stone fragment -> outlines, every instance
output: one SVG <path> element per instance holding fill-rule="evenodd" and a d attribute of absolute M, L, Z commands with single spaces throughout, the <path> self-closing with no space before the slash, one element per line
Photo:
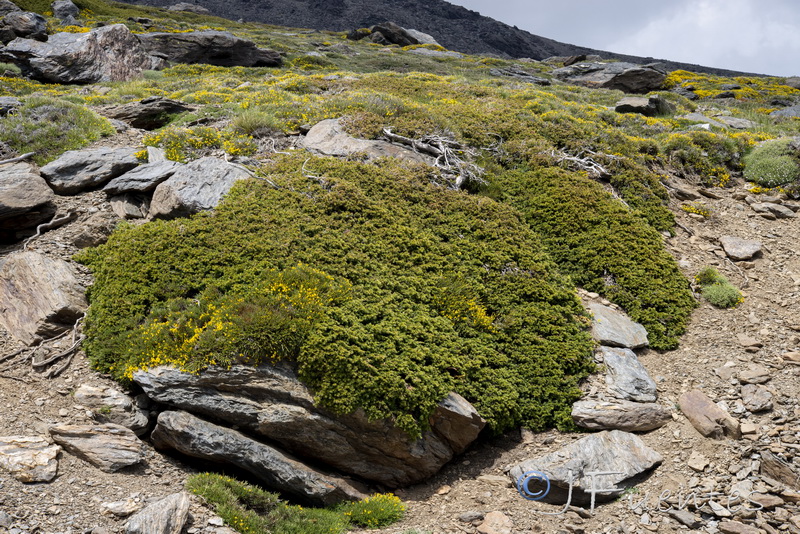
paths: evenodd
<path fill-rule="evenodd" d="M 2 96 L 4 97 L 0 97 L 0 117 L 4 117 L 16 111 L 20 107 L 22 106 L 22 101 L 14 97 Z"/>
<path fill-rule="evenodd" d="M 800 352 L 797 352 L 793 351 L 791 352 L 787 352 L 781 355 L 781 358 L 786 361 L 795 362 L 800 362 Z"/>
<path fill-rule="evenodd" d="M 344 131 L 338 119 L 326 119 L 313 126 L 302 141 L 302 146 L 310 152 L 322 155 L 344 157 L 357 153 L 363 153 L 370 160 L 382 157 L 392 157 L 414 162 L 428 163 L 429 159 L 419 153 L 404 147 L 384 141 L 359 139 L 351 136 Z"/>
<path fill-rule="evenodd" d="M 147 217 L 150 207 L 150 199 L 146 195 L 130 193 L 126 193 L 121 195 L 117 195 L 109 198 L 109 202 L 113 213 L 122 219 L 137 219 Z"/>
<path fill-rule="evenodd" d="M 144 451 L 141 442 L 133 431 L 120 425 L 112 424 L 80 425 L 63 424 L 51 426 L 49 430 L 54 441 L 59 444 L 68 452 L 76 456 L 106 472 L 114 472 L 125 467 L 137 464 L 144 459 Z"/>
<path fill-rule="evenodd" d="M 163 32 L 155 32 L 139 34 L 139 38 L 143 47 L 149 54 L 163 58 L 171 62 L 194 64 L 199 63 L 228 67 L 238 66 L 251 67 L 276 67 L 282 64 L 281 54 L 273 50 L 259 49 L 253 42 L 237 37 L 226 31 L 207 30 L 181 33 Z"/>
<path fill-rule="evenodd" d="M 762 247 L 761 242 L 754 240 L 743 239 L 738 237 L 725 235 L 720 238 L 720 242 L 727 256 L 733 260 L 738 261 L 748 260 L 761 253 Z"/>
<path fill-rule="evenodd" d="M 773 111 L 768 115 L 778 118 L 791 118 L 800 117 L 800 103 L 792 106 L 787 107 Z"/>
<path fill-rule="evenodd" d="M 764 450 L 761 455 L 760 473 L 780 482 L 792 489 L 800 490 L 800 476 L 791 465 L 770 451 Z"/>
<path fill-rule="evenodd" d="M 56 192 L 63 195 L 69 195 L 76 194 L 88 189 L 103 185 L 110 180 L 129 171 L 139 165 L 134 148 L 103 148 L 69 151 L 41 168 L 41 174 Z"/>
<path fill-rule="evenodd" d="M 56 477 L 58 465 L 57 456 L 62 447 L 52 444 L 42 437 L 16 436 L 0 437 L 0 470 L 4 470 L 16 479 L 24 483 L 49 482 Z"/>
<path fill-rule="evenodd" d="M 703 436 L 715 439 L 722 439 L 726 437 L 733 439 L 741 439 L 741 434 L 739 423 L 726 412 L 715 404 L 702 392 L 698 390 L 692 390 L 681 395 L 679 399 L 679 406 L 681 411 L 691 423 Z"/>
<path fill-rule="evenodd" d="M 463 513 L 459 514 L 458 519 L 461 522 L 467 523 L 471 523 L 475 521 L 482 521 L 486 515 L 482 512 L 476 511 L 468 511 Z"/>
<path fill-rule="evenodd" d="M 56 0 L 50 5 L 54 16 L 63 22 L 69 22 L 73 23 L 79 14 L 79 8 L 70 0 Z"/>
<path fill-rule="evenodd" d="M 149 216 L 153 218 L 172 218 L 186 216 L 202 211 L 215 208 L 237 180 L 249 179 L 250 173 L 244 169 L 217 158 L 205 157 L 193 161 L 178 168 L 174 174 L 156 187 L 150 205 Z"/>
<path fill-rule="evenodd" d="M 134 373 L 134 381 L 155 401 L 234 425 L 251 435 L 262 436 L 293 454 L 306 458 L 313 458 L 317 465 L 329 465 L 343 472 L 379 482 L 390 487 L 400 487 L 424 480 L 431 476 L 476 438 L 485 424 L 476 411 L 465 399 L 453 393 L 440 402 L 431 417 L 431 428 L 416 439 L 409 438 L 408 434 L 387 420 L 370 420 L 360 411 L 347 415 L 335 415 L 315 405 L 311 392 L 298 380 L 291 367 L 267 365 L 257 367 L 235 365 L 228 369 L 212 367 L 197 375 L 186 373 L 167 367 L 159 367 Z"/>
<path fill-rule="evenodd" d="M 567 500 L 569 484 L 573 482 L 572 503 L 580 505 L 589 504 L 592 487 L 597 491 L 597 502 L 607 501 L 616 497 L 625 489 L 638 483 L 644 474 L 662 463 L 663 459 L 660 454 L 646 446 L 636 435 L 616 430 L 592 434 L 576 441 L 552 453 L 520 463 L 510 470 L 511 480 L 534 496 L 545 491 L 544 478 L 530 472 L 542 473 L 549 481 L 549 491 L 541 495 L 541 501 L 556 504 L 564 504 Z M 617 474 L 591 476 L 591 472 L 613 472 Z"/>
<path fill-rule="evenodd" d="M 753 493 L 748 496 L 748 499 L 761 505 L 765 510 L 771 510 L 777 507 L 785 505 L 785 501 L 780 497 L 776 495 L 769 494 Z"/>
<path fill-rule="evenodd" d="M 166 497 L 149 505 L 131 517 L 125 524 L 125 534 L 180 534 L 187 521 L 191 502 L 189 494 L 185 492 L 179 492 Z"/>
<path fill-rule="evenodd" d="M 212 13 L 206 8 L 200 5 L 194 4 L 187 2 L 181 2 L 168 6 L 166 9 L 169 11 L 183 11 L 190 12 L 202 15 L 211 15 Z"/>
<path fill-rule="evenodd" d="M 756 125 L 754 122 L 747 119 L 737 117 L 721 116 L 716 116 L 715 118 L 727 126 L 736 129 L 747 129 L 755 127 Z"/>
<path fill-rule="evenodd" d="M 137 435 L 142 435 L 147 429 L 149 421 L 146 412 L 138 407 L 129 396 L 111 387 L 99 387 L 83 384 L 74 393 L 75 401 L 92 410 L 99 421 L 117 424 L 133 430 Z"/>
<path fill-rule="evenodd" d="M 623 348 L 607 347 L 600 347 L 599 351 L 605 364 L 607 372 L 606 377 L 606 382 L 609 392 L 616 397 L 621 399 L 642 402 L 654 402 L 657 398 L 657 386 L 632 350 Z"/>
<path fill-rule="evenodd" d="M 0 324 L 13 336 L 28 346 L 56 335 L 72 327 L 83 314 L 87 306 L 83 288 L 78 281 L 70 265 L 62 260 L 50 258 L 36 252 L 26 251 L 13 253 L 7 258 L 0 269 Z"/>
<path fill-rule="evenodd" d="M 488 512 L 485 517 L 482 523 L 478 525 L 477 530 L 478 534 L 511 534 L 514 527 L 513 521 L 506 515 L 499 511 Z"/>
<path fill-rule="evenodd" d="M 697 516 L 688 510 L 682 509 L 670 508 L 667 512 L 668 515 L 683 525 L 693 530 L 699 529 L 703 523 Z"/>
<path fill-rule="evenodd" d="M 742 384 L 761 384 L 767 382 L 771 379 L 771 372 L 765 367 L 759 364 L 750 364 L 747 369 L 744 370 L 739 373 L 739 379 Z"/>
<path fill-rule="evenodd" d="M 632 321 L 625 314 L 598 303 L 591 302 L 588 306 L 593 316 L 592 325 L 592 336 L 601 345 L 634 349 L 645 347 L 648 343 L 646 329 L 640 324 Z"/>
<path fill-rule="evenodd" d="M 770 410 L 773 408 L 773 395 L 766 387 L 759 385 L 751 384 L 747 384 L 742 387 L 741 393 L 742 401 L 746 409 L 754 413 Z"/>
<path fill-rule="evenodd" d="M 757 339 L 747 334 L 740 333 L 735 335 L 740 345 L 744 347 L 763 347 L 763 343 Z"/>
<path fill-rule="evenodd" d="M 238 467 L 261 480 L 271 488 L 321 506 L 331 505 L 346 500 L 359 500 L 367 497 L 343 479 L 321 473 L 274 448 L 256 441 L 236 431 L 204 421 L 186 412 L 168 411 L 161 413 L 151 438 L 158 448 L 171 448 L 190 456 Z"/>
<path fill-rule="evenodd" d="M 629 432 L 641 432 L 653 430 L 664 425 L 672 419 L 670 410 L 664 406 L 654 403 L 642 403 L 620 400 L 611 402 L 607 401 L 582 400 L 573 404 L 572 415 L 573 420 L 578 426 L 592 430 L 621 430 Z"/>
<path fill-rule="evenodd" d="M 103 211 L 100 211 L 93 214 L 78 223 L 82 229 L 79 233 L 72 237 L 71 241 L 78 249 L 97 246 L 106 242 L 111 234 L 119 219 L 115 214 Z"/>
<path fill-rule="evenodd" d="M 103 187 L 103 191 L 110 195 L 116 195 L 129 192 L 140 193 L 148 192 L 153 190 L 161 183 L 165 181 L 173 175 L 183 164 L 177 162 L 168 160 L 152 163 L 147 163 L 140 165 L 125 173 L 114 178 Z"/>
<path fill-rule="evenodd" d="M 100 504 L 101 513 L 121 518 L 129 516 L 142 508 L 142 503 L 132 498 L 129 498 L 124 500 L 111 502 L 104 502 Z"/>
<path fill-rule="evenodd" d="M 20 67 L 24 75 L 41 82 L 63 84 L 83 84 L 114 81 L 125 81 L 141 74 L 143 70 L 164 67 L 163 60 L 157 60 L 149 55 L 136 36 L 122 24 L 115 24 L 91 30 L 87 33 L 57 33 L 49 36 L 47 42 L 18 38 L 12 41 L 0 53 L 0 60 L 13 62 Z"/>
<path fill-rule="evenodd" d="M 761 530 L 756 527 L 736 521 L 721 521 L 718 526 L 718 530 L 724 534 L 760 534 Z"/>
<path fill-rule="evenodd" d="M 648 97 L 626 97 L 622 99 L 615 104 L 615 111 L 619 113 L 636 113 L 648 116 L 655 116 L 661 114 L 666 114 L 674 110 L 674 107 L 660 95 L 655 95 Z"/>
<path fill-rule="evenodd" d="M 688 466 L 695 471 L 699 472 L 703 472 L 709 464 L 708 459 L 700 453 L 694 450 L 687 462 Z"/>
<path fill-rule="evenodd" d="M 168 124 L 175 114 L 193 109 L 185 103 L 159 96 L 151 96 L 139 101 L 102 109 L 101 113 L 106 117 L 122 121 L 134 128 L 150 130 L 156 129 Z"/>
<path fill-rule="evenodd" d="M 758 202 L 750 204 L 750 205 L 753 210 L 762 214 L 770 214 L 779 219 L 787 219 L 796 217 L 796 214 L 789 208 L 782 205 L 768 202 Z"/>

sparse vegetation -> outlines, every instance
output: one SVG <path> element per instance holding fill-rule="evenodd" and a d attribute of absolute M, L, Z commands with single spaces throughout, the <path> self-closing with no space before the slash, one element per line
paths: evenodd
<path fill-rule="evenodd" d="M 695 281 L 701 288 L 701 293 L 704 298 L 713 305 L 720 308 L 732 308 L 744 302 L 744 298 L 739 290 L 729 282 L 727 278 L 721 274 L 713 267 L 705 267 L 695 276 Z"/>

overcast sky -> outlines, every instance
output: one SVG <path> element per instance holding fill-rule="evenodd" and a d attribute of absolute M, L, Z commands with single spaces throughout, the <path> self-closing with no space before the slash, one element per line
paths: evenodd
<path fill-rule="evenodd" d="M 783 76 L 800 75 L 800 0 L 482 0 L 447 0 L 532 33 L 576 45 L 621 53 L 659 58 L 743 71 Z"/>

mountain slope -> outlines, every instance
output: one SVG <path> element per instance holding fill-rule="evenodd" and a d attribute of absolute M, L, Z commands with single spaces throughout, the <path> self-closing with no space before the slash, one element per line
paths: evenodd
<path fill-rule="evenodd" d="M 235 20 L 240 19 L 278 25 L 322 30 L 345 31 L 374 25 L 388 20 L 407 28 L 412 28 L 431 34 L 440 43 L 449 49 L 474 54 L 487 54 L 510 58 L 531 58 L 539 60 L 554 56 L 568 56 L 584 54 L 594 54 L 636 63 L 663 62 L 669 70 L 686 70 L 723 75 L 738 75 L 743 73 L 734 71 L 652 58 L 618 54 L 560 42 L 533 34 L 482 15 L 477 12 L 439 0 L 386 0 L 378 2 L 371 0 L 195 0 L 194 3 L 208 9 L 215 15 Z M 176 0 L 136 0 L 129 3 L 162 7 L 174 5 Z"/>

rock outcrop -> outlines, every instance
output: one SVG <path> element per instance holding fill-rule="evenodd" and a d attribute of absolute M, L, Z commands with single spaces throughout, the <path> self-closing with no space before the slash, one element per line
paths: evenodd
<path fill-rule="evenodd" d="M 103 191 L 110 195 L 116 195 L 124 193 L 143 193 L 152 191 L 160 184 L 168 179 L 176 173 L 183 165 L 177 162 L 167 160 L 151 163 L 143 164 L 111 180 L 103 187 Z"/>
<path fill-rule="evenodd" d="M 94 149 L 68 151 L 55 160 L 42 167 L 40 171 L 42 175 L 56 192 L 63 195 L 69 195 L 76 194 L 88 189 L 102 186 L 110 180 L 127 172 L 139 165 L 139 161 L 135 157 L 136 150 L 132 148 L 98 148 Z"/>
<path fill-rule="evenodd" d="M 194 32 L 178 33 L 159 32 L 140 34 L 139 38 L 142 45 L 149 54 L 174 62 L 191 64 L 200 63 L 230 67 L 234 66 L 255 67 L 275 67 L 283 64 L 279 52 L 259 48 L 252 42 L 235 36 L 229 32 L 221 31 L 207 30 Z"/>
<path fill-rule="evenodd" d="M 580 63 L 551 71 L 555 77 L 565 82 L 592 88 L 602 88 L 620 90 L 627 93 L 647 93 L 651 91 L 662 89 L 667 74 L 657 64 L 641 65 L 623 62 L 613 63 Z"/>
<path fill-rule="evenodd" d="M 116 24 L 91 30 L 87 33 L 57 33 L 50 36 L 47 42 L 18 38 L 8 43 L 5 49 L 0 50 L 0 60 L 12 62 L 19 66 L 25 76 L 47 83 L 72 84 L 83 84 L 112 81 L 125 81 L 139 75 L 144 70 L 161 68 L 165 65 L 163 61 L 152 57 L 143 47 L 139 39 L 123 24 Z"/>
<path fill-rule="evenodd" d="M 4 165 L 0 165 L 0 242 L 14 240 L 18 231 L 32 227 L 47 219 L 56 211 L 52 202 L 55 195 L 33 165 L 21 162 Z"/>
<path fill-rule="evenodd" d="M 323 474 L 284 454 L 272 447 L 252 439 L 237 431 L 205 421 L 186 412 L 168 411 L 160 414 L 152 438 L 154 445 L 162 449 L 174 449 L 186 455 L 237 467 L 256 477 L 272 489 L 318 506 L 326 506 L 347 500 L 361 500 L 367 496 L 339 477 Z"/>
<path fill-rule="evenodd" d="M 266 366 L 259 367 L 235 366 L 228 370 L 212 368 L 196 376 L 164 366 L 134 373 L 134 381 L 155 401 L 203 416 L 213 421 L 221 421 L 276 443 L 295 456 L 329 466 L 343 472 L 394 487 L 402 486 L 421 481 L 432 475 L 476 438 L 485 424 L 472 406 L 457 394 L 451 394 L 441 402 L 431 417 L 431 429 L 415 440 L 386 420 L 370 421 L 360 412 L 338 416 L 316 406 L 310 393 L 289 368 Z"/>
<path fill-rule="evenodd" d="M 48 39 L 47 30 L 47 22 L 44 17 L 36 13 L 20 11 L 15 11 L 9 13 L 0 19 L 0 42 L 7 43 L 16 38 L 20 38 L 33 39 L 39 41 L 45 41 Z"/>
<path fill-rule="evenodd" d="M 178 101 L 159 96 L 152 96 L 139 101 L 106 108 L 100 112 L 108 118 L 120 120 L 132 127 L 142 129 L 151 130 L 159 128 L 167 124 L 175 114 L 191 110 L 191 106 Z"/>
<path fill-rule="evenodd" d="M 84 289 L 78 281 L 70 265 L 62 260 L 54 259 L 36 252 L 26 251 L 15 253 L 9 256 L 0 269 L 0 325 L 15 337 L 27 345 L 31 345 L 56 335 L 72 327 L 83 314 L 87 304 L 84 294 Z"/>

